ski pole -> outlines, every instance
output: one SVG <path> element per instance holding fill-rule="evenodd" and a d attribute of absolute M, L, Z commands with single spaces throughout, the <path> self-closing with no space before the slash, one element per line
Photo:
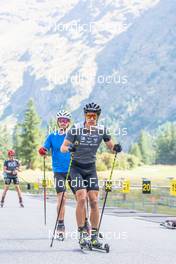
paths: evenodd
<path fill-rule="evenodd" d="M 101 225 L 104 212 L 107 199 L 109 191 L 107 190 L 106 189 L 106 194 L 105 196 L 103 205 L 101 214 L 98 228 L 98 235 L 99 233 L 100 227 Z M 111 171 L 110 176 L 108 182 L 110 186 L 111 184 L 111 182 L 114 169 L 115 165 L 116 158 L 117 156 L 117 151 L 114 156 L 114 158 Z"/>
<path fill-rule="evenodd" d="M 43 181 L 44 195 L 44 223 L 46 226 L 46 175 L 45 171 L 46 173 L 45 168 L 46 170 L 45 161 L 45 155 L 44 158 L 43 162 L 44 172 L 44 177 Z"/>
<path fill-rule="evenodd" d="M 86 201 L 86 218 L 89 219 L 89 201 L 87 196 Z"/>
<path fill-rule="evenodd" d="M 51 248 L 53 245 L 54 239 L 57 226 L 58 220 L 59 220 L 59 216 L 61 211 L 63 201 L 65 192 L 65 189 L 64 192 L 62 194 L 61 200 L 57 216 L 54 229 L 52 238 L 50 246 Z M 65 185 L 66 187 L 66 182 L 68 179 L 70 173 L 70 169 L 72 164 L 72 155 L 71 158 L 68 170 L 66 177 Z"/>

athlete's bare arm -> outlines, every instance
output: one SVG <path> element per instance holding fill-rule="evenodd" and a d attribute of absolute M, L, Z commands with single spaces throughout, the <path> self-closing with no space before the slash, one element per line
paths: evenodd
<path fill-rule="evenodd" d="M 4 165 L 3 172 L 6 173 L 11 173 L 11 171 L 6 169 L 8 168 L 5 166 Z"/>
<path fill-rule="evenodd" d="M 114 143 L 112 139 L 107 142 L 105 142 L 106 145 L 108 149 L 112 152 L 114 152 L 113 150 L 114 146 Z"/>

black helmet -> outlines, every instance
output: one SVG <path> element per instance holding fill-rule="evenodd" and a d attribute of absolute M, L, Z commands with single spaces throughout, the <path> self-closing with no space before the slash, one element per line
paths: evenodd
<path fill-rule="evenodd" d="M 101 113 L 101 109 L 99 105 L 95 103 L 92 102 L 92 103 L 87 104 L 84 108 L 84 113 L 93 112 L 98 114 L 99 116 Z"/>

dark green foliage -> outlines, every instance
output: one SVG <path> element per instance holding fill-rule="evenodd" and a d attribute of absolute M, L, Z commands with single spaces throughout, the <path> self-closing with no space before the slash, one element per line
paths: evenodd
<path fill-rule="evenodd" d="M 1 125 L 0 130 L 0 161 L 1 159 L 0 166 L 1 171 L 2 169 L 4 160 L 8 159 L 7 158 L 7 152 L 11 147 L 11 135 L 9 134 L 6 126 L 2 127 Z"/>
<path fill-rule="evenodd" d="M 18 142 L 18 136 L 16 133 L 16 144 L 15 149 L 16 147 L 19 152 L 19 154 L 22 160 L 22 162 L 27 166 L 25 167 L 33 169 L 38 166 L 37 165 L 39 161 L 38 149 L 41 144 L 42 140 L 42 135 L 40 131 L 40 119 L 35 109 L 34 104 L 32 100 L 31 99 L 28 103 L 27 108 L 25 112 L 23 124 L 22 122 L 21 126 L 21 130 L 20 139 Z M 18 144 L 19 142 L 20 146 L 19 148 Z"/>
<path fill-rule="evenodd" d="M 172 164 L 170 165 L 176 164 L 176 125 L 173 123 L 168 123 L 164 125 L 164 126 L 160 128 L 157 134 L 156 141 L 156 163 L 163 164 Z"/>
<path fill-rule="evenodd" d="M 132 144 L 132 145 L 129 151 L 130 154 L 135 156 L 139 158 L 140 162 L 142 160 L 142 156 L 140 148 L 138 144 L 136 143 Z"/>

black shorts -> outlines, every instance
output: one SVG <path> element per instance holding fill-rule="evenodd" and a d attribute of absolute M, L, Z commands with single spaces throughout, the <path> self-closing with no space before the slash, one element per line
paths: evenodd
<path fill-rule="evenodd" d="M 19 181 L 18 177 L 6 177 L 8 178 L 4 178 L 6 179 L 4 180 L 6 185 L 9 185 L 13 182 L 14 185 L 19 185 Z"/>
<path fill-rule="evenodd" d="M 66 191 L 65 184 L 66 179 L 67 175 L 67 173 L 63 172 L 65 173 L 59 172 L 54 172 L 55 188 L 57 193 L 60 193 Z M 73 195 L 74 193 L 75 195 L 74 190 L 71 186 L 70 181 L 70 176 L 68 176 L 68 183 L 70 188 L 73 193 Z"/>
<path fill-rule="evenodd" d="M 82 164 L 78 163 L 75 161 L 73 161 L 72 164 L 70 171 L 71 186 L 75 193 L 77 192 L 75 191 L 82 189 L 86 189 L 87 191 L 94 190 L 98 191 L 99 189 L 98 180 L 95 163 L 87 164 Z"/>

